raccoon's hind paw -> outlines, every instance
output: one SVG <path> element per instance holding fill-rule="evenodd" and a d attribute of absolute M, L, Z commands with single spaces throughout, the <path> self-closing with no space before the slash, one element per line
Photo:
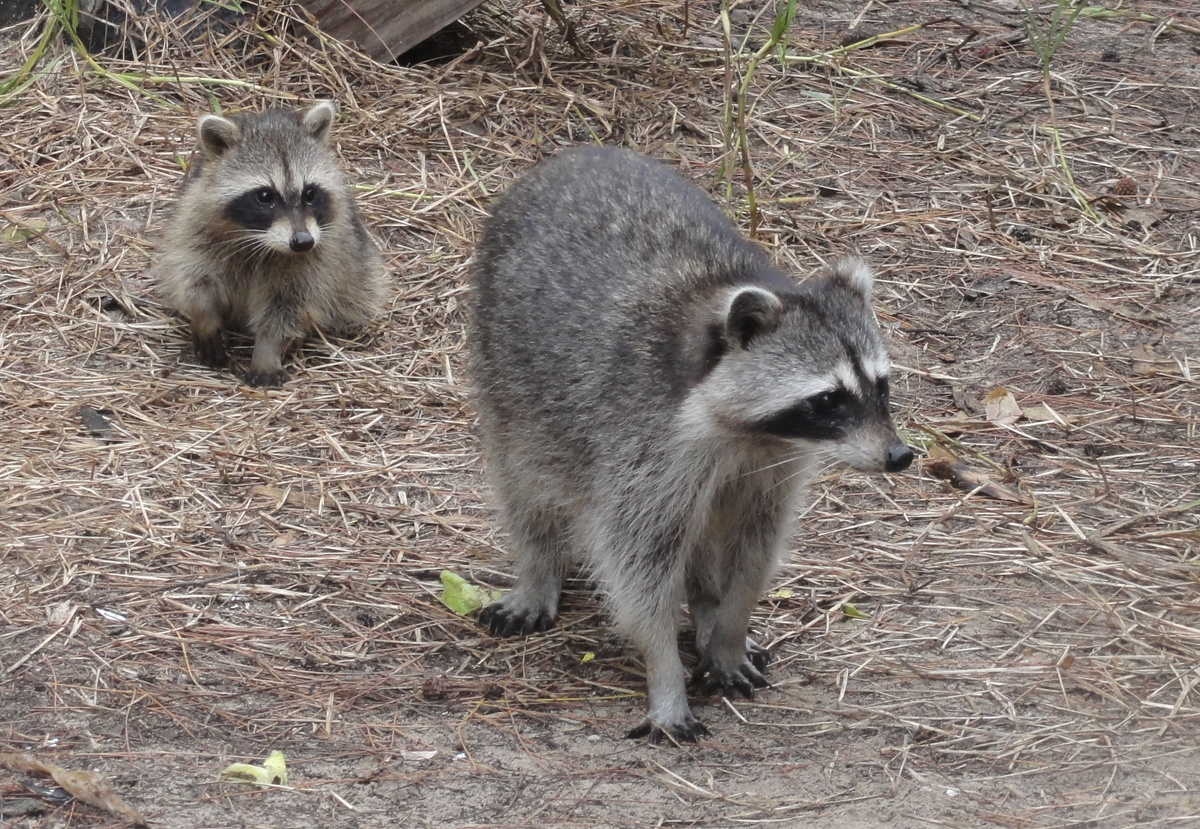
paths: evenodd
<path fill-rule="evenodd" d="M 700 737 L 709 735 L 709 729 L 689 712 L 684 722 L 672 725 L 660 725 L 649 717 L 645 718 L 625 735 L 627 739 L 636 739 L 647 737 L 652 744 L 660 744 L 665 740 L 672 744 L 677 746 L 683 743 L 696 743 Z"/>
<path fill-rule="evenodd" d="M 246 373 L 245 379 L 247 384 L 253 387 L 279 387 L 285 384 L 288 379 L 288 375 L 286 371 L 282 369 L 274 371 L 261 372 L 252 369 Z"/>
<path fill-rule="evenodd" d="M 533 633 L 546 631 L 554 625 L 555 617 L 553 613 L 544 609 L 537 610 L 517 609 L 506 607 L 504 602 L 496 602 L 485 607 L 481 610 L 478 618 L 480 623 L 495 635 L 502 637 L 509 637 L 515 635 L 527 635 Z"/>
<path fill-rule="evenodd" d="M 711 695 L 719 691 L 726 697 L 731 697 L 738 693 L 748 699 L 754 699 L 754 689 L 768 687 L 769 683 L 761 673 L 769 657 L 765 650 L 756 645 L 757 651 L 748 650 L 741 664 L 731 670 L 718 667 L 711 655 L 705 655 L 692 673 L 691 685 L 701 695 Z"/>
<path fill-rule="evenodd" d="M 221 368 L 227 365 L 228 361 L 224 339 L 222 332 L 218 330 L 209 335 L 201 336 L 193 332 L 192 342 L 196 357 L 203 364 L 213 368 Z"/>
<path fill-rule="evenodd" d="M 760 672 L 764 671 L 771 660 L 771 656 L 770 651 L 759 645 L 747 636 L 746 644 L 747 657 L 753 666 Z"/>

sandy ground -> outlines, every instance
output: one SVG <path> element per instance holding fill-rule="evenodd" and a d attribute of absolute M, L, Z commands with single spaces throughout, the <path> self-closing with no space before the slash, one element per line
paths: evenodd
<path fill-rule="evenodd" d="M 765 54 L 744 87 L 748 178 L 724 115 L 772 22 L 760 3 L 733 3 L 728 51 L 716 2 L 599 1 L 565 7 L 584 54 L 579 58 L 535 2 L 491 2 L 467 16 L 448 58 L 383 68 L 321 38 L 273 3 L 243 27 L 194 40 L 147 30 L 143 52 L 85 60 L 57 37 L 0 103 L 0 526 L 0 749 L 99 773 L 155 827 L 583 827 L 722 826 L 1047 828 L 1200 825 L 1200 606 L 1198 576 L 1200 301 L 1200 26 L 1167 1 L 1079 17 L 1043 76 L 1016 5 L 1005 2 L 803 3 L 786 40 L 787 65 Z M 524 640 L 497 641 L 438 602 L 442 568 L 499 588 L 509 584 L 504 537 L 495 534 L 462 377 L 464 273 L 488 200 L 531 163 L 560 147 L 590 141 L 634 147 L 665 161 L 702 186 L 798 278 L 844 250 L 858 249 L 880 269 L 879 314 L 893 358 L 897 421 L 923 456 L 910 472 L 884 480 L 833 470 L 815 481 L 788 560 L 755 614 L 752 632 L 772 648 L 771 686 L 752 700 L 694 699 L 712 737 L 678 749 L 623 739 L 645 706 L 640 662 L 611 630 L 590 584 L 573 581 L 558 628 Z M 305 103 L 321 96 L 338 100 L 337 144 L 395 280 L 385 317 L 362 338 L 314 340 L 288 364 L 293 377 L 281 391 L 248 389 L 234 371 L 215 372 L 194 363 L 184 326 L 154 293 L 155 245 L 202 112 Z M 68 798 L 43 777 L 0 767 L 0 825 L 31 829 L 123 825 L 123 819 Z M 273 749 L 286 753 L 290 783 L 271 791 L 217 780 L 227 762 L 259 762 Z M 36 50 L 42 26 L 10 28 L 0 46 L 0 66 L 22 66 Z M 1003 389 L 1024 414 L 1004 423 Z"/>

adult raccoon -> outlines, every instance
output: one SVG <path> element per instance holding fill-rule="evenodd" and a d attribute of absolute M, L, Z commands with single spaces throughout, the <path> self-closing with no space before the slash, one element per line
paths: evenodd
<path fill-rule="evenodd" d="M 744 239 L 702 191 L 655 162 L 623 149 L 570 149 L 538 165 L 497 200 L 479 243 L 471 275 L 470 364 L 488 471 L 516 559 L 517 582 L 505 599 L 482 610 L 480 621 L 500 636 L 546 630 L 555 620 L 561 584 L 573 560 L 583 559 L 606 593 L 616 623 L 642 653 L 648 675 L 649 713 L 628 735 L 693 741 L 708 730 L 691 715 L 677 641 L 680 601 L 688 600 L 700 659 L 691 679 L 703 690 L 745 694 L 763 686 L 768 653 L 746 637 L 750 614 L 780 558 L 802 486 L 823 460 L 837 460 L 868 472 L 903 471 L 914 457 L 894 429 L 888 410 L 888 360 L 871 307 L 872 272 L 859 258 L 846 258 L 799 286 L 778 272 L 758 246 Z"/>

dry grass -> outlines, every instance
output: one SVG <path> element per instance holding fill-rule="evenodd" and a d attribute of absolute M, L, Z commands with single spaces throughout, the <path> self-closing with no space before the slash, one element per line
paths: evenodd
<path fill-rule="evenodd" d="M 242 29 L 188 43 L 149 30 L 143 56 L 88 62 L 55 40 L 32 83 L 0 108 L 0 390 L 6 429 L 0 448 L 0 745 L 106 771 L 158 826 L 594 826 L 708 825 L 1100 827 L 1178 825 L 1200 820 L 1200 564 L 1197 358 L 1200 264 L 1200 39 L 1168 1 L 1140 5 L 1154 20 L 1080 18 L 1051 67 L 1060 159 L 1035 54 L 1022 44 L 1016 8 L 965 3 L 803 4 L 789 41 L 790 67 L 765 58 L 751 78 L 746 125 L 762 241 L 799 274 L 846 248 L 859 248 L 885 272 L 879 298 L 895 361 L 900 420 L 930 453 L 952 452 L 1025 500 L 1005 501 L 954 490 L 922 468 L 890 480 L 834 475 L 818 481 L 792 557 L 753 621 L 777 654 L 769 692 L 700 709 L 716 736 L 695 749 L 659 750 L 619 739 L 642 705 L 638 664 L 609 632 L 586 584 L 577 583 L 554 633 L 499 644 L 437 602 L 441 568 L 503 586 L 508 564 L 493 532 L 461 380 L 463 275 L 489 197 L 536 159 L 568 143 L 597 140 L 640 148 L 679 167 L 747 222 L 740 162 L 725 164 L 724 90 L 745 59 L 727 64 L 716 2 L 600 1 L 564 7 L 591 59 L 579 60 L 533 1 L 489 4 L 465 18 L 480 43 L 450 63 L 382 68 L 311 32 L 289 9 L 272 3 Z M 340 102 L 336 139 L 397 282 L 386 319 L 360 341 L 314 342 L 294 362 L 288 387 L 265 393 L 192 363 L 184 329 L 153 294 L 153 240 L 189 152 L 197 113 L 320 98 Z M 281 747 L 294 769 L 291 791 L 246 795 L 211 782 L 225 761 L 257 759 Z M 987 422 L 981 400 L 1003 385 L 1032 416 L 1006 428 Z M 770 15 L 747 2 L 733 8 L 734 52 L 750 26 L 746 55 L 763 42 Z M 13 820 L 21 827 L 96 825 L 98 813 L 77 804 Z M 0 65 L 19 66 L 39 42 L 35 25 L 0 42 Z M 852 23 L 880 35 L 927 23 L 870 48 L 838 49 Z M 28 778 L 0 778 L 5 820 Z M 1127 177 L 1138 195 L 1113 194 Z"/>

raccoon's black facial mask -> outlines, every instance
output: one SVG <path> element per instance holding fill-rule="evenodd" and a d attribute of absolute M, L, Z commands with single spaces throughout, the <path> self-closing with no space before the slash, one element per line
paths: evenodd
<path fill-rule="evenodd" d="M 782 438 L 815 440 L 840 440 L 871 419 L 878 419 L 881 412 L 887 418 L 890 391 L 888 377 L 881 377 L 872 383 L 865 377 L 860 377 L 863 396 L 841 387 L 811 396 L 755 424 L 754 431 Z"/>
<path fill-rule="evenodd" d="M 328 192 L 320 186 L 315 184 L 307 184 L 301 192 L 301 204 L 309 210 L 319 225 L 326 226 L 330 220 L 330 201 Z"/>
<path fill-rule="evenodd" d="M 225 217 L 233 223 L 250 229 L 266 231 L 274 223 L 280 203 L 278 193 L 271 187 L 259 187 L 245 192 L 225 206 Z"/>
<path fill-rule="evenodd" d="M 272 187 L 263 186 L 246 191 L 228 204 L 225 209 L 225 216 L 230 222 L 249 229 L 264 231 L 270 228 L 281 215 L 289 210 L 303 209 L 311 213 L 319 225 L 325 225 L 329 222 L 330 206 L 328 192 L 317 184 L 306 184 L 295 203 L 290 204 Z"/>
<path fill-rule="evenodd" d="M 781 438 L 819 440 L 837 440 L 843 438 L 865 419 L 864 403 L 843 387 L 812 396 L 755 424 L 755 431 Z"/>

